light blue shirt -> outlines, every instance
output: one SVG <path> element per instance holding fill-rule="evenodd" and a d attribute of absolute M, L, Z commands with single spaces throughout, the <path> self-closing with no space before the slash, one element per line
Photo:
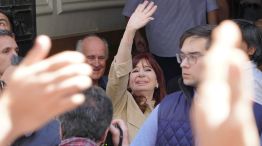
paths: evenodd
<path fill-rule="evenodd" d="M 262 73 L 252 61 L 251 63 L 252 64 L 251 66 L 253 78 L 254 95 L 254 101 L 261 105 L 262 105 Z"/>
<path fill-rule="evenodd" d="M 157 105 L 143 124 L 136 136 L 133 140 L 131 144 L 131 146 L 154 146 L 156 141 L 157 134 L 158 128 L 158 113 L 159 105 Z"/>

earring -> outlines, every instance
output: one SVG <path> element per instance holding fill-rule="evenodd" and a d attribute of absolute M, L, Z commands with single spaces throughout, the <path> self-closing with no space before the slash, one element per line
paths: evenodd
<path fill-rule="evenodd" d="M 158 82 L 156 85 L 156 88 L 160 87 L 159 86 Z"/>

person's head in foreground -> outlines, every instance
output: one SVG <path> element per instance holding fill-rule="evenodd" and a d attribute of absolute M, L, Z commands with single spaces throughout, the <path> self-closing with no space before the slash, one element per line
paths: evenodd
<path fill-rule="evenodd" d="M 76 144 L 82 141 L 81 145 L 85 146 L 85 144 L 101 145 L 105 141 L 112 119 L 113 113 L 113 109 L 112 104 L 110 99 L 102 88 L 94 86 L 93 86 L 82 93 L 85 95 L 85 102 L 81 106 L 74 110 L 64 114 L 59 118 L 61 123 L 62 143 L 59 145 L 64 146 Z"/>

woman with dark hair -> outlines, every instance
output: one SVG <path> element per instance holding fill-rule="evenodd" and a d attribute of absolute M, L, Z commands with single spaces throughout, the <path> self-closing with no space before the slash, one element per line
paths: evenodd
<path fill-rule="evenodd" d="M 146 1 L 142 4 L 140 4 L 130 18 L 125 31 L 122 39 L 117 53 L 111 65 L 106 92 L 112 99 L 114 110 L 114 118 L 120 118 L 124 120 L 127 124 L 129 131 L 129 136 L 130 140 L 132 140 L 142 125 L 144 121 L 154 108 L 161 100 L 165 95 L 165 85 L 163 73 L 160 67 L 154 59 L 149 53 L 138 54 L 132 59 L 131 55 L 132 47 L 134 36 L 137 30 L 142 27 L 146 25 L 149 21 L 153 20 L 152 16 L 156 10 L 156 7 L 153 2 Z"/>

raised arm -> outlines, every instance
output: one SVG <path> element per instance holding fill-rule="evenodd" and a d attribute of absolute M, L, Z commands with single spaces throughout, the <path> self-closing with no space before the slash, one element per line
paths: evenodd
<path fill-rule="evenodd" d="M 157 6 L 152 2 L 145 1 L 144 3 L 138 5 L 138 6 L 130 18 L 127 25 L 117 53 L 116 58 L 116 63 L 120 63 L 128 61 L 128 59 L 131 54 L 133 41 L 136 31 L 146 25 L 149 21 L 153 20 L 153 18 L 152 16 L 156 10 Z"/>
<path fill-rule="evenodd" d="M 128 98 L 127 99 L 128 95 L 127 89 L 129 74 L 132 69 L 132 64 L 131 55 L 133 40 L 136 31 L 140 28 L 144 26 L 151 20 L 153 20 L 153 18 L 151 17 L 156 10 L 156 7 L 153 2 L 150 2 L 146 1 L 142 4 L 139 4 L 133 14 L 132 14 L 126 27 L 126 31 L 125 31 L 122 39 L 116 56 L 114 61 L 111 66 L 109 73 L 109 79 L 107 85 L 107 90 L 106 88 L 107 95 L 111 97 L 114 108 L 114 112 L 116 113 L 121 112 L 125 105 Z"/>
<path fill-rule="evenodd" d="M 241 34 L 235 23 L 227 21 L 221 24 L 213 33 L 213 38 L 214 42 L 205 58 L 203 79 L 197 92 L 198 93 L 195 98 L 194 107 L 192 108 L 194 131 L 196 135 L 196 139 L 197 145 L 204 146 L 259 146 L 259 141 L 258 134 L 252 110 L 252 106 L 250 98 L 252 90 L 248 80 L 251 74 L 247 74 L 242 65 L 246 63 L 248 59 L 242 51 L 236 48 L 240 45 L 241 39 Z"/>

